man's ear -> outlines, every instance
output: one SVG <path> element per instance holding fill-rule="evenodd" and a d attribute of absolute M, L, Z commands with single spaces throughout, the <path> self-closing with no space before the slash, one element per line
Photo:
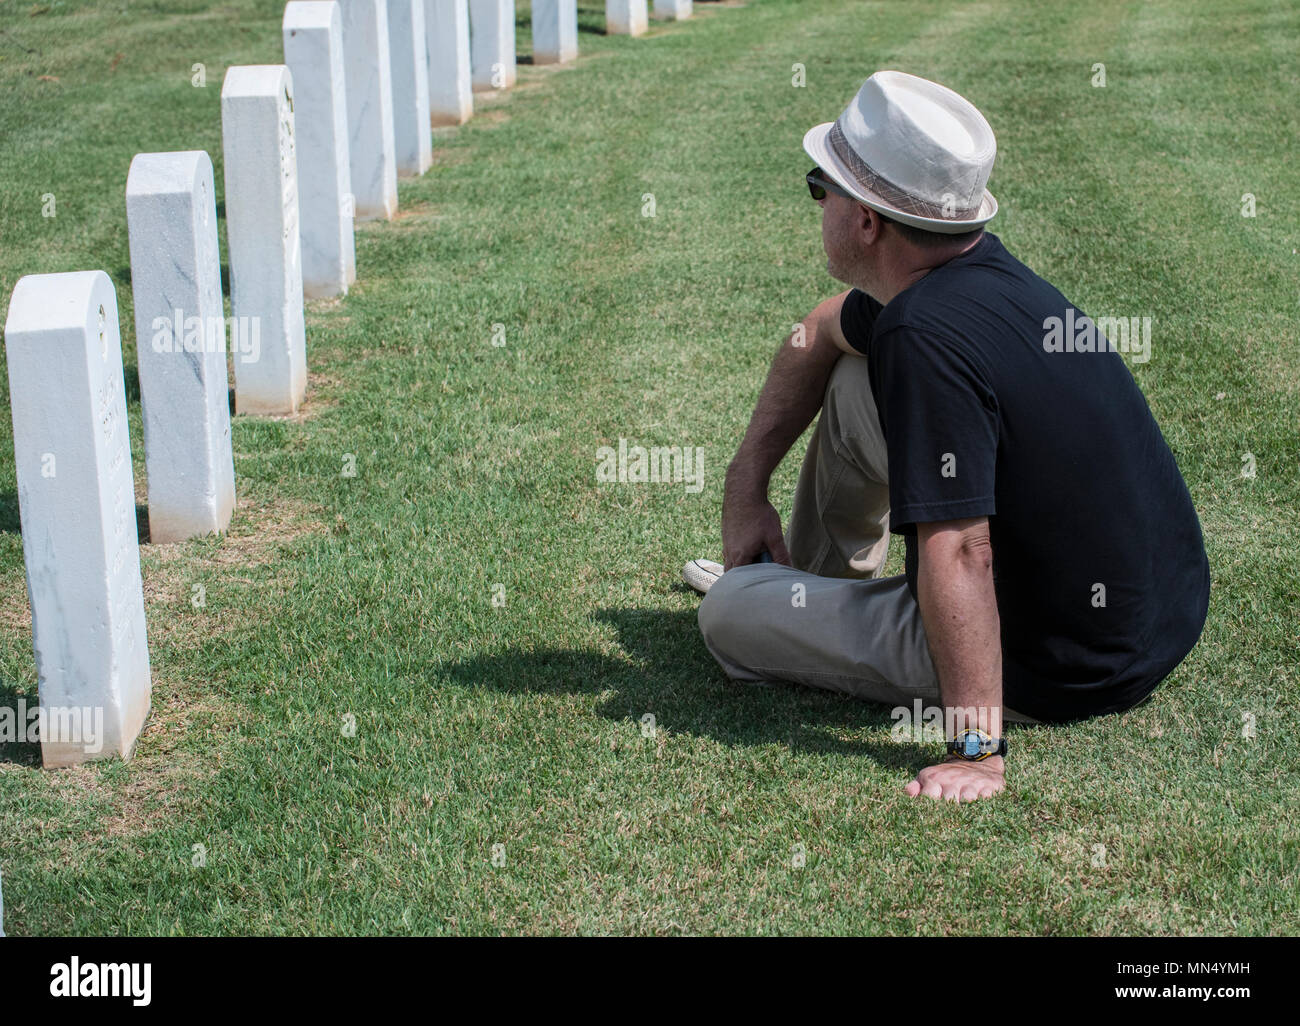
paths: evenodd
<path fill-rule="evenodd" d="M 873 209 L 861 204 L 858 207 L 858 215 L 861 219 L 859 223 L 859 229 L 863 234 L 866 242 L 870 244 L 878 241 L 884 230 L 884 222 L 880 215 Z"/>

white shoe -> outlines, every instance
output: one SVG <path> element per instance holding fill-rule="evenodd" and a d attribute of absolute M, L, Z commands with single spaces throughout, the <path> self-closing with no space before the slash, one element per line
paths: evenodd
<path fill-rule="evenodd" d="M 722 576 L 724 569 L 723 565 L 713 561 L 702 559 L 696 559 L 688 562 L 685 566 L 682 573 L 684 582 L 693 589 L 702 594 L 707 593 L 712 585 Z"/>

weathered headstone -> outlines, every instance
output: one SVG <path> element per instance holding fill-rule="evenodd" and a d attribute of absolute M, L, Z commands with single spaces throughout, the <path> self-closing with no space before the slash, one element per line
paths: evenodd
<path fill-rule="evenodd" d="M 386 0 L 340 0 L 343 17 L 344 76 L 347 95 L 349 151 L 352 191 L 355 198 L 355 215 L 358 220 L 391 219 L 397 211 L 397 184 L 390 56 Z"/>
<path fill-rule="evenodd" d="M 429 63 L 428 69 L 431 119 L 432 124 L 462 124 L 471 116 L 473 108 L 471 74 L 469 20 L 467 0 L 425 0 L 426 39 Z"/>
<path fill-rule="evenodd" d="M 151 683 L 138 546 L 133 476 L 116 298 L 111 279 L 102 271 L 31 275 L 19 280 L 11 298 L 5 332 L 18 492 L 39 687 L 42 757 L 45 766 L 64 766 L 115 755 L 128 758 L 150 708 Z"/>
<path fill-rule="evenodd" d="M 469 0 L 470 22 L 472 84 L 474 91 L 488 91 L 508 88 L 514 85 L 516 80 L 515 27 L 515 8 L 513 0 Z"/>
<path fill-rule="evenodd" d="M 300 231 L 304 295 L 313 298 L 325 298 L 345 293 L 355 279 L 354 200 L 352 194 L 340 5 L 332 0 L 292 0 L 286 5 L 282 26 L 285 60 L 295 86 L 295 122 L 299 177 Z"/>
<path fill-rule="evenodd" d="M 690 18 L 693 12 L 692 0 L 654 0 L 654 16 L 659 19 L 676 20 L 682 20 Z"/>
<path fill-rule="evenodd" d="M 531 11 L 532 15 L 533 59 L 536 64 L 564 63 L 575 59 L 578 53 L 577 16 L 576 0 L 532 0 Z"/>
<path fill-rule="evenodd" d="M 231 306 L 235 324 L 230 347 L 238 350 L 235 365 L 237 413 L 293 414 L 306 395 L 306 366 L 292 79 L 284 65 L 234 66 L 228 69 L 222 91 L 222 118 L 226 216 L 231 276 Z"/>
<path fill-rule="evenodd" d="M 424 0 L 388 0 L 389 33 L 396 162 L 399 174 L 422 175 L 432 164 L 428 75 L 428 58 L 425 19 Z"/>
<path fill-rule="evenodd" d="M 212 163 L 205 151 L 137 154 L 129 170 L 126 197 L 139 378 L 144 425 L 150 540 L 158 544 L 226 530 L 235 501 L 224 320 Z"/>
<path fill-rule="evenodd" d="M 648 29 L 648 15 L 647 0 L 606 0 L 606 31 L 610 34 L 626 34 L 638 37 Z"/>

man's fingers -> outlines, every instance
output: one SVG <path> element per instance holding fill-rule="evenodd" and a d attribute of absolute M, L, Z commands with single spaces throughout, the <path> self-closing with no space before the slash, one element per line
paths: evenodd
<path fill-rule="evenodd" d="M 755 553 L 752 551 L 746 551 L 743 546 L 726 555 L 724 559 L 724 572 L 728 571 L 735 567 L 746 565 L 753 562 Z"/>
<path fill-rule="evenodd" d="M 742 550 L 737 553 L 730 567 L 727 567 L 723 570 L 736 567 L 749 565 L 755 561 L 756 556 L 756 552 L 746 552 Z"/>
<path fill-rule="evenodd" d="M 778 535 L 773 539 L 768 539 L 767 546 L 768 550 L 774 561 L 781 564 L 792 567 L 792 560 L 782 537 Z"/>
<path fill-rule="evenodd" d="M 950 763 L 924 768 L 904 789 L 910 797 L 924 796 L 961 803 L 991 797 L 1005 788 L 1004 779 L 984 779 L 984 774 L 977 771 L 965 770 Z"/>

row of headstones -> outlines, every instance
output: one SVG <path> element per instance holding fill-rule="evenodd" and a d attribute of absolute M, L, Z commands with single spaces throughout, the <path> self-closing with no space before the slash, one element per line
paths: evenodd
<path fill-rule="evenodd" d="M 239 413 L 293 414 L 306 395 L 304 298 L 343 294 L 356 278 L 352 220 L 394 216 L 397 171 L 421 174 L 431 165 L 431 123 L 462 123 L 472 112 L 471 90 L 507 88 L 515 78 L 514 0 L 291 0 L 283 18 L 284 65 L 231 67 L 224 80 L 221 101 L 232 318 L 224 319 L 212 162 L 203 151 L 137 154 L 128 173 L 126 200 L 152 542 L 168 542 L 225 530 L 235 504 L 226 355 L 228 325 Z M 5 331 L 22 531 L 40 691 L 43 763 L 54 767 L 112 755 L 128 756 L 150 708 L 151 687 L 116 290 L 103 270 L 26 276 L 14 286 Z M 571 61 L 577 54 L 576 0 L 533 0 L 534 59 L 539 63 Z M 640 35 L 647 25 L 647 0 L 606 0 L 607 30 Z M 655 0 L 655 14 L 683 19 L 691 13 L 689 0 Z"/>

